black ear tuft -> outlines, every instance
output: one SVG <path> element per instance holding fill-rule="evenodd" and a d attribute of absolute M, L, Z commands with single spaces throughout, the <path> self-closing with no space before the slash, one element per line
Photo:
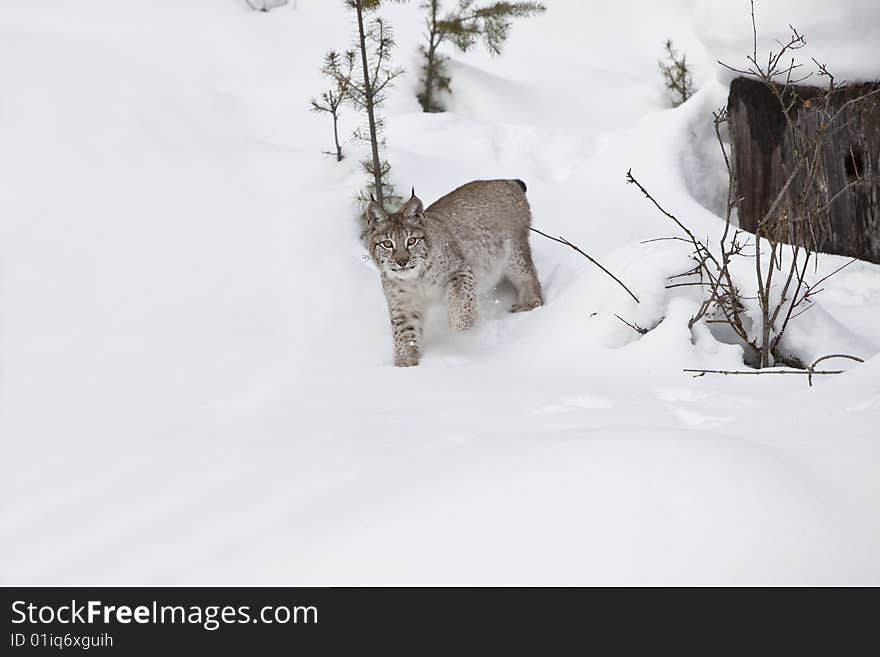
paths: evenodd
<path fill-rule="evenodd" d="M 414 185 L 412 188 L 411 198 L 414 198 L 415 196 Z"/>
<path fill-rule="evenodd" d="M 365 215 L 368 227 L 371 230 L 375 229 L 376 225 L 380 222 L 389 218 L 385 211 L 375 200 L 371 200 L 366 210 Z"/>
<path fill-rule="evenodd" d="M 422 214 L 423 210 L 423 206 L 421 200 L 413 194 L 413 196 L 406 202 L 401 210 L 401 215 L 405 218 L 413 218 Z"/>

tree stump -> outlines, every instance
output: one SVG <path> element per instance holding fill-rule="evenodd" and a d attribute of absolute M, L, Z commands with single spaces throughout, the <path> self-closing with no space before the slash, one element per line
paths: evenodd
<path fill-rule="evenodd" d="M 783 102 L 761 81 L 739 76 L 732 82 L 728 101 L 729 125 L 739 224 L 744 230 L 755 232 L 802 156 L 796 146 L 826 129 L 814 182 L 807 191 L 806 174 L 798 175 L 773 214 L 761 228 L 761 235 L 773 235 L 781 240 L 802 245 L 816 251 L 850 256 L 880 264 L 880 94 L 850 102 L 880 87 L 880 82 L 843 86 L 830 96 L 831 113 L 842 110 L 832 126 L 820 125 L 824 115 L 818 110 L 825 105 L 826 90 L 804 85 L 791 85 L 783 92 Z M 804 227 L 802 214 L 810 214 L 808 229 Z M 783 103 L 790 108 L 788 122 L 783 110 Z"/>

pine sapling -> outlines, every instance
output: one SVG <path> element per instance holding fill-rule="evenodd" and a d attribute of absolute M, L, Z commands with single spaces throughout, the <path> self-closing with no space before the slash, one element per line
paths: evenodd
<path fill-rule="evenodd" d="M 693 95 L 694 90 L 691 72 L 687 64 L 685 54 L 680 54 L 674 49 L 672 40 L 667 40 L 665 44 L 666 58 L 658 61 L 659 69 L 663 77 L 665 86 L 672 94 L 673 107 L 679 106 Z"/>
<path fill-rule="evenodd" d="M 440 46 L 447 41 L 464 53 L 481 39 L 491 55 L 499 55 L 509 35 L 513 19 L 533 16 L 546 10 L 540 2 L 495 2 L 475 7 L 475 0 L 459 0 L 454 10 L 441 16 L 442 0 L 423 0 L 421 7 L 426 10 L 427 45 L 420 46 L 419 51 L 424 61 L 422 66 L 421 89 L 417 96 L 424 112 L 444 111 L 437 98 L 440 91 L 451 92 L 450 77 L 447 67 L 448 57 L 439 52 Z"/>
<path fill-rule="evenodd" d="M 362 162 L 363 169 L 371 179 L 368 190 L 382 206 L 387 196 L 394 194 L 388 181 L 391 167 L 387 160 L 380 158 L 380 149 L 386 145 L 383 134 L 384 121 L 379 113 L 395 78 L 404 73 L 402 68 L 392 66 L 390 62 L 394 41 L 390 26 L 379 16 L 365 26 L 363 14 L 365 8 L 374 8 L 380 4 L 375 0 L 369 4 L 364 0 L 349 0 L 349 4 L 356 10 L 358 23 L 358 40 L 356 46 L 360 53 L 361 63 L 361 77 L 353 76 L 346 94 L 347 100 L 359 111 L 364 111 L 367 117 L 366 126 L 355 131 L 354 138 L 370 143 L 371 155 Z"/>
<path fill-rule="evenodd" d="M 330 78 L 333 86 L 321 94 L 320 99 L 311 98 L 312 111 L 330 113 L 332 120 L 336 161 L 343 161 L 343 154 L 338 132 L 338 124 L 340 113 L 340 107 L 347 97 L 351 86 L 353 72 L 355 64 L 355 52 L 351 50 L 347 51 L 341 56 L 335 51 L 331 50 L 326 55 L 321 71 L 324 76 Z"/>

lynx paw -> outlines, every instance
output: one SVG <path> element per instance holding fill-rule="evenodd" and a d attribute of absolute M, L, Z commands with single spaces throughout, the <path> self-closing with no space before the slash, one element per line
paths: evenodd
<path fill-rule="evenodd" d="M 411 367 L 420 365 L 421 352 L 417 349 L 407 349 L 395 353 L 394 365 L 397 367 Z"/>
<path fill-rule="evenodd" d="M 513 313 L 530 311 L 542 305 L 542 301 L 538 299 L 535 299 L 527 302 L 515 304 L 511 307 L 510 311 Z"/>

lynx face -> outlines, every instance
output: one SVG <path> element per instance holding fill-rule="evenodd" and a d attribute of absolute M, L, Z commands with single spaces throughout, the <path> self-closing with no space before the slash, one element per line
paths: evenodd
<path fill-rule="evenodd" d="M 367 211 L 370 254 L 376 264 L 383 273 L 390 277 L 404 279 L 415 278 L 421 274 L 427 263 L 429 248 L 427 241 L 421 202 L 413 196 L 399 212 L 389 214 L 375 202 L 371 203 Z"/>

